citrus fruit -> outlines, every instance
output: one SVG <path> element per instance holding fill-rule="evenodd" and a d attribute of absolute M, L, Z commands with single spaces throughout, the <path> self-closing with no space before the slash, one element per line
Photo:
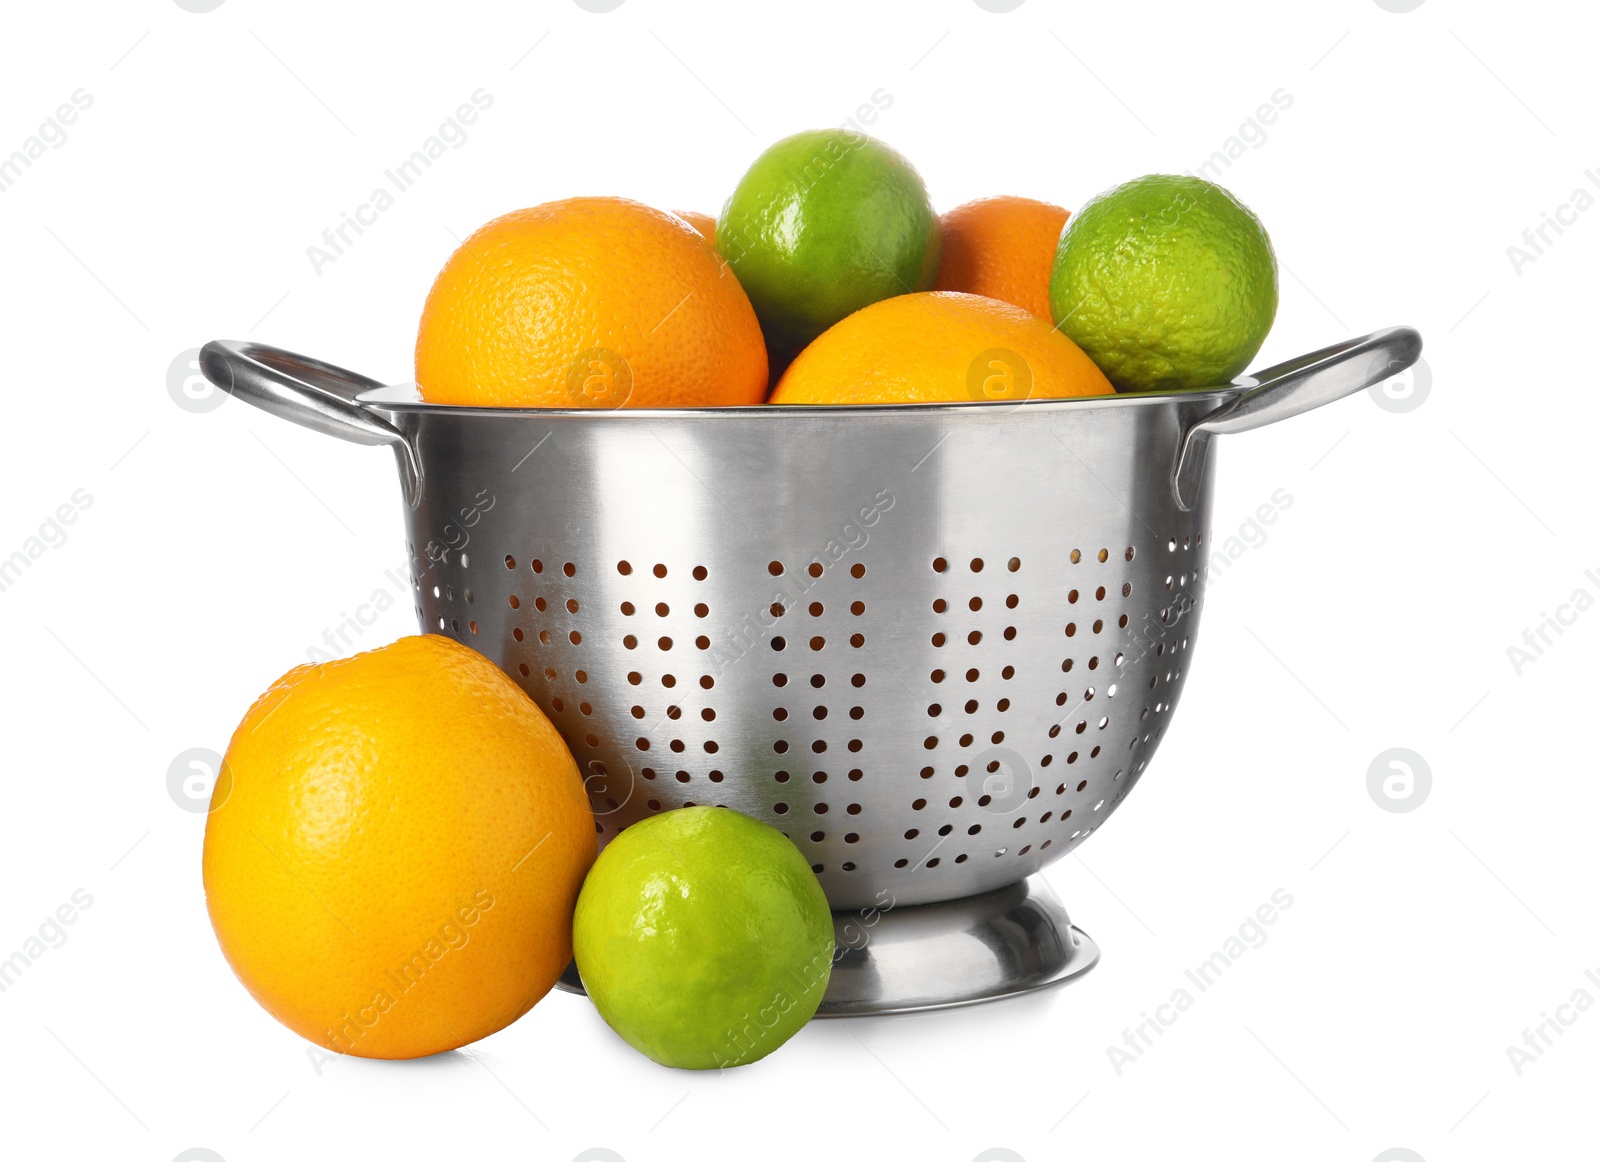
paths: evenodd
<path fill-rule="evenodd" d="M 687 222 L 709 242 L 714 242 L 716 221 L 713 216 L 693 211 L 675 211 L 676 215 Z"/>
<path fill-rule="evenodd" d="M 629 1044 L 659 1063 L 679 1068 L 710 1069 L 747 1064 L 767 1055 L 795 1034 L 816 1012 L 830 975 L 835 946 L 828 902 L 804 856 L 781 832 L 733 810 L 703 806 L 680 808 L 631 825 L 605 847 L 584 884 L 574 922 L 574 952 L 584 987 L 604 1020 Z"/>
<path fill-rule="evenodd" d="M 503 215 L 478 230 L 451 256 L 428 293 L 418 332 L 414 369 L 423 398 L 430 402 L 487 406 L 565 407 L 660 407 L 742 405 L 761 402 L 767 382 L 766 355 L 758 322 L 737 279 L 693 228 L 677 217 L 622 198 L 589 197 L 563 200 Z"/>
<path fill-rule="evenodd" d="M 1277 264 L 1269 237 L 1256 216 L 1226 190 L 1196 177 L 1149 175 L 1105 191 L 1075 213 L 1061 234 L 1049 283 L 1052 314 L 1059 329 L 1080 344 L 1120 390 L 1179 389 L 1220 385 L 1246 369 L 1270 330 L 1278 303 Z"/>
<path fill-rule="evenodd" d="M 785 372 L 768 401 L 774 404 L 866 404 L 979 401 L 1107 394 L 1114 390 L 1103 374 L 1081 350 L 1042 319 L 1014 305 L 989 298 L 952 292 L 926 292 L 887 299 L 857 312 L 826 331 L 800 354 Z"/>
<path fill-rule="evenodd" d="M 493 1033 L 517 1019 L 547 992 L 569 961 L 571 916 L 584 874 L 596 855 L 595 825 L 574 761 L 554 727 L 528 696 L 485 657 L 452 640 L 434 635 L 409 637 L 348 659 L 298 667 L 283 676 L 250 708 L 232 738 L 216 785 L 204 840 L 203 875 L 210 918 L 227 962 L 253 997 L 289 1029 L 330 1051 L 379 1058 L 412 1058 L 452 1049 Z"/>
<path fill-rule="evenodd" d="M 1049 283 L 1056 247 L 1069 211 L 1057 206 L 1023 197 L 1001 196 L 974 200 L 950 210 L 941 217 L 941 260 L 934 289 L 978 294 L 1006 301 L 1050 320 Z"/>
<path fill-rule="evenodd" d="M 871 137 L 842 128 L 797 133 L 772 145 L 748 168 L 724 206 L 716 226 L 716 244 L 746 290 L 761 322 L 774 368 L 779 369 L 813 338 L 855 310 L 891 296 L 930 288 L 939 263 L 939 228 L 921 177 L 902 155 Z"/>

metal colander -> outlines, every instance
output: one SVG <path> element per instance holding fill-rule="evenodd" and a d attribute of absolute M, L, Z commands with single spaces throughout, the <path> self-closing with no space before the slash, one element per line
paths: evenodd
<path fill-rule="evenodd" d="M 956 901 L 1006 889 L 1076 848 L 1104 824 L 1149 767 L 1191 671 L 1210 546 L 1212 435 L 1259 427 L 1380 382 L 1416 361 L 1421 337 L 1396 327 L 1311 354 L 1216 390 L 999 404 L 603 411 L 483 409 L 421 403 L 412 387 L 387 387 L 326 364 L 253 343 L 209 343 L 201 366 L 215 385 L 293 421 L 361 443 L 394 445 L 401 468 L 416 611 L 422 628 L 468 643 L 516 678 L 562 731 L 584 775 L 603 842 L 634 821 L 689 803 L 733 807 L 784 831 L 805 854 L 838 912 Z"/>

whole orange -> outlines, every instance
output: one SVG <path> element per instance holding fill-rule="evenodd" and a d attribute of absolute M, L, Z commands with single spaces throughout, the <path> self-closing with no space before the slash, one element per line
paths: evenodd
<path fill-rule="evenodd" d="M 970 201 L 947 212 L 941 217 L 944 251 L 934 289 L 971 293 L 1002 299 L 1050 321 L 1049 281 L 1058 241 L 1070 213 L 1061 207 L 1023 197 L 1001 196 Z"/>
<path fill-rule="evenodd" d="M 714 242 L 716 219 L 710 215 L 693 211 L 675 211 L 676 215 L 691 225 L 709 242 Z"/>
<path fill-rule="evenodd" d="M 976 401 L 1111 394 L 1113 387 L 1099 369 L 1076 345 L 1042 319 L 1014 305 L 990 298 L 952 292 L 924 292 L 888 298 L 858 311 L 831 327 L 803 350 L 780 379 L 768 402 L 775 404 L 863 404 Z"/>
<path fill-rule="evenodd" d="M 735 275 L 683 219 L 622 198 L 589 197 L 563 200 L 503 215 L 478 230 L 451 256 L 428 293 L 418 332 L 414 370 L 423 398 L 429 402 L 510 407 L 669 407 L 740 405 L 760 402 L 767 382 L 767 357 L 758 321 Z"/>
<path fill-rule="evenodd" d="M 571 920 L 582 881 L 597 852 L 595 825 L 575 763 L 555 728 L 527 695 L 489 660 L 449 638 L 414 636 L 348 659 L 297 667 L 278 680 L 250 709 L 232 737 L 214 792 L 204 840 L 203 873 L 208 911 L 224 955 L 250 994 L 285 1026 L 329 1051 L 381 1058 L 413 1058 L 452 1049 L 489 1035 L 520 1017 L 548 991 L 571 958 Z"/>

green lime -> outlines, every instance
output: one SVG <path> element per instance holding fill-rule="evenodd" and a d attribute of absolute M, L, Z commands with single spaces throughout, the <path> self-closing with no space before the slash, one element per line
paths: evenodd
<path fill-rule="evenodd" d="M 773 144 L 748 168 L 724 206 L 716 227 L 716 245 L 745 289 L 763 328 L 775 377 L 806 344 L 838 320 L 884 298 L 931 288 L 939 262 L 939 223 L 920 175 L 903 156 L 878 140 L 843 128 L 798 133 Z"/>
<path fill-rule="evenodd" d="M 688 806 L 650 817 L 627 828 L 603 850 L 582 887 L 574 920 L 574 954 L 584 986 L 603 1019 L 628 1043 L 661 1065 L 709 1070 L 746 1064 L 766 1056 L 796 1033 L 816 1012 L 829 978 L 836 945 L 827 899 L 804 856 L 782 833 L 734 810 Z"/>
<path fill-rule="evenodd" d="M 1267 232 L 1253 213 L 1223 188 L 1196 177 L 1148 175 L 1101 193 L 1070 217 L 1058 243 L 1050 280 L 1051 311 L 1057 327 L 1089 355 L 1119 390 L 1182 389 L 1221 385 L 1243 371 L 1258 351 L 1273 323 L 1278 302 L 1277 263 Z"/>

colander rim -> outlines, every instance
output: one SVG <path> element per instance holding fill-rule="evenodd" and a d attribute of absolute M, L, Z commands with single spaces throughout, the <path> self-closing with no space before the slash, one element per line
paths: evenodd
<path fill-rule="evenodd" d="M 1221 403 L 1239 392 L 1258 386 L 1254 377 L 1242 376 L 1231 383 L 1212 388 L 1121 393 L 1082 397 L 1029 399 L 1022 401 L 980 401 L 863 405 L 833 404 L 766 404 L 720 407 L 642 408 L 565 408 L 501 407 L 424 402 L 415 383 L 397 383 L 362 391 L 354 397 L 359 404 L 392 413 L 584 418 L 610 417 L 605 422 L 686 418 L 723 419 L 762 417 L 785 423 L 806 416 L 845 414 L 870 417 L 964 413 L 1039 411 L 1058 412 L 1161 405 L 1190 400 Z"/>

